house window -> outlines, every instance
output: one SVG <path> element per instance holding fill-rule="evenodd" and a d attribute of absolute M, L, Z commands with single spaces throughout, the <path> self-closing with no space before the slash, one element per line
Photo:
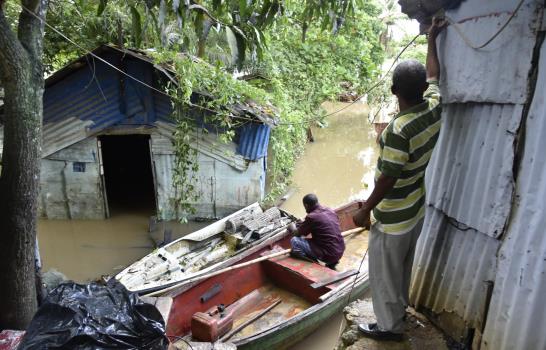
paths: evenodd
<path fill-rule="evenodd" d="M 74 162 L 73 165 L 73 172 L 85 172 L 85 163 L 83 162 Z"/>

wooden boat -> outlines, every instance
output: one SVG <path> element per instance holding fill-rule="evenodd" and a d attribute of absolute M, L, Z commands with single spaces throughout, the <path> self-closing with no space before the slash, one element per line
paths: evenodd
<path fill-rule="evenodd" d="M 167 319 L 166 334 L 178 349 L 201 348 L 199 342 L 229 342 L 242 349 L 281 349 L 286 348 L 301 340 L 335 314 L 340 312 L 347 304 L 362 294 L 368 286 L 367 262 L 363 260 L 367 249 L 368 239 L 366 231 L 356 230 L 351 217 L 359 207 L 356 202 L 337 209 L 342 230 L 347 232 L 345 253 L 335 272 L 319 263 L 295 259 L 287 255 L 265 259 L 277 250 L 289 248 L 290 237 L 286 236 L 242 259 L 240 264 L 213 273 L 195 279 L 194 283 L 185 284 L 165 294 L 172 299 L 170 312 L 163 316 Z"/>
<path fill-rule="evenodd" d="M 191 278 L 199 273 L 213 271 L 234 264 L 262 247 L 287 235 L 286 226 L 295 220 L 293 216 L 277 208 L 271 208 L 266 211 L 262 210 L 257 202 L 231 215 L 197 231 L 183 237 L 154 251 L 126 268 L 114 277 L 123 284 L 131 291 L 141 294 L 159 291 L 172 285 Z"/>

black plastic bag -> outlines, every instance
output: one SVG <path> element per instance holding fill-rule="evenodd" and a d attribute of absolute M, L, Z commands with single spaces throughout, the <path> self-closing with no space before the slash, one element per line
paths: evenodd
<path fill-rule="evenodd" d="M 167 349 L 168 341 L 165 335 L 165 326 L 161 315 L 155 306 L 142 302 L 136 293 L 131 293 L 118 281 L 112 279 L 107 286 L 92 283 L 85 285 L 78 284 L 73 282 L 63 283 L 51 292 L 37 312 L 30 324 L 19 348 L 20 350 L 43 349 L 146 349 L 154 350 Z"/>

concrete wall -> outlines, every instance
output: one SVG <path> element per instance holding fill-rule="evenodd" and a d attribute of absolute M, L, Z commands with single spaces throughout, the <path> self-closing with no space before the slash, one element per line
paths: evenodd
<path fill-rule="evenodd" d="M 53 154 L 42 160 L 40 185 L 39 212 L 41 217 L 53 219 L 105 219 L 105 209 L 102 186 L 99 173 L 99 166 L 97 140 L 93 137 L 77 143 Z M 74 162 L 85 164 L 85 172 L 75 172 Z"/>

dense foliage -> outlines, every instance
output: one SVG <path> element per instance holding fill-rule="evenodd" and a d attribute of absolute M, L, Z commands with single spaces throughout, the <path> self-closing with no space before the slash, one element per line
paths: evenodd
<path fill-rule="evenodd" d="M 175 102 L 177 129 L 175 145 L 177 156 L 175 180 L 181 210 L 191 212 L 191 203 L 195 197 L 192 175 L 198 170 L 194 151 L 190 146 L 195 127 L 191 120 L 183 117 L 190 102 L 189 98 L 194 91 L 207 91 L 212 98 L 199 104 L 211 122 L 219 125 L 223 139 L 230 140 L 238 123 L 224 107 L 230 103 L 248 100 L 275 106 L 280 120 L 271 137 L 269 176 L 272 185 L 269 198 L 274 198 L 284 191 L 297 158 L 304 149 L 308 127 L 314 123 L 325 124 L 324 115 L 319 106 L 324 100 L 333 99 L 348 89 L 360 94 L 378 77 L 383 56 L 383 49 L 380 42 L 385 26 L 380 19 L 381 7 L 370 1 L 340 0 L 321 1 L 219 0 L 185 2 L 161 0 L 139 1 L 95 1 L 71 0 L 72 6 L 67 6 L 66 0 L 51 0 L 48 22 L 70 38 L 76 39 L 80 48 L 75 47 L 54 31 L 46 30 L 45 61 L 48 72 L 52 72 L 78 56 L 102 43 L 112 43 L 128 47 L 155 48 L 157 61 L 170 64 L 182 78 L 176 86 L 172 84 L 165 88 Z M 258 73 L 265 78 L 247 82 L 233 79 L 231 73 L 237 70 L 244 74 Z M 200 60 L 189 58 L 197 55 Z"/>

